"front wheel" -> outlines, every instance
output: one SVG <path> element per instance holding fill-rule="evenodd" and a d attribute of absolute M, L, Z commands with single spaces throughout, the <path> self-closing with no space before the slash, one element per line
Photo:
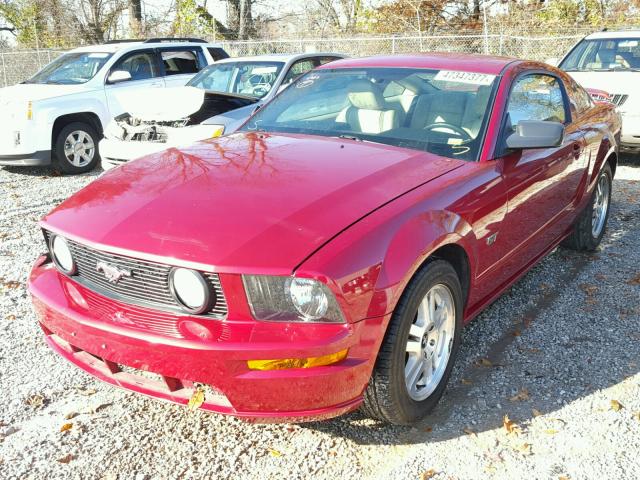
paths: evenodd
<path fill-rule="evenodd" d="M 459 348 L 463 306 L 462 293 L 459 279 L 451 264 L 442 260 L 435 260 L 426 264 L 410 282 L 397 305 L 381 347 L 369 384 L 365 393 L 364 412 L 374 418 L 391 423 L 404 425 L 414 423 L 428 414 L 436 405 L 444 391 Z"/>
<path fill-rule="evenodd" d="M 89 171 L 96 167 L 100 160 L 98 148 L 99 137 L 95 129 L 88 124 L 81 122 L 73 122 L 63 127 L 57 136 L 54 147 L 55 155 L 55 166 L 62 172 L 68 174 L 77 174 Z"/>
<path fill-rule="evenodd" d="M 591 199 L 589 203 L 579 217 L 570 236 L 563 242 L 563 246 L 576 250 L 583 251 L 592 251 L 596 249 L 600 243 L 605 233 L 610 209 L 612 186 L 612 173 L 610 165 L 606 163 L 601 172 Z"/>

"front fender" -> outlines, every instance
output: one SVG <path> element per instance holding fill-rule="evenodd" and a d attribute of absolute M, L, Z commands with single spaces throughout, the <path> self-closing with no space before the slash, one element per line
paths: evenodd
<path fill-rule="evenodd" d="M 470 247 L 475 236 L 471 227 L 462 217 L 446 210 L 421 211 L 421 204 L 414 204 L 412 208 L 399 213 L 394 207 L 380 209 L 354 225 L 334 239 L 303 263 L 296 271 L 296 275 L 332 279 L 332 288 L 338 297 L 350 322 L 385 315 L 393 310 L 404 289 L 414 274 L 431 254 L 444 245 L 455 243 L 463 248 L 472 263 L 475 253 Z"/>

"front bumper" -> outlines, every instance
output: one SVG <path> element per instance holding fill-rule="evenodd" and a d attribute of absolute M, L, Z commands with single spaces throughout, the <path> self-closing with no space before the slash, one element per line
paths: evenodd
<path fill-rule="evenodd" d="M 640 115 L 629 112 L 621 112 L 622 124 L 620 143 L 621 150 L 640 150 Z"/>
<path fill-rule="evenodd" d="M 386 318 L 367 319 L 353 324 L 281 324 L 270 322 L 215 320 L 171 314 L 120 303 L 97 294 L 59 273 L 45 257 L 41 257 L 34 266 L 29 279 L 29 290 L 48 344 L 58 353 L 85 371 L 108 383 L 143 394 L 181 404 L 187 404 L 197 384 L 205 387 L 204 410 L 261 421 L 304 421 L 328 418 L 340 415 L 358 407 L 369 378 L 379 343 L 378 337 Z M 349 348 L 348 358 L 334 365 L 304 369 L 261 371 L 248 370 L 246 362 L 251 359 L 298 358 L 334 353 Z"/>
<path fill-rule="evenodd" d="M 0 155 L 0 165 L 11 166 L 46 166 L 51 164 L 51 150 L 45 150 L 43 151 L 39 151 L 28 154 L 22 154 Z"/>
<path fill-rule="evenodd" d="M 141 157 L 162 151 L 170 147 L 167 143 L 134 141 L 126 141 L 109 138 L 105 138 L 100 141 L 99 146 L 103 169 L 107 170 Z"/>

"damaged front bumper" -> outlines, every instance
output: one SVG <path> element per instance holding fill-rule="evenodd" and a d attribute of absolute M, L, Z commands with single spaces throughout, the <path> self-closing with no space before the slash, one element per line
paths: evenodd
<path fill-rule="evenodd" d="M 122 120 L 109 125 L 105 131 L 105 137 L 99 144 L 103 170 L 108 170 L 132 160 L 163 151 L 170 148 L 185 146 L 210 138 L 220 137 L 224 132 L 224 126 L 217 125 L 166 126 L 149 124 L 133 126 L 125 124 Z"/>

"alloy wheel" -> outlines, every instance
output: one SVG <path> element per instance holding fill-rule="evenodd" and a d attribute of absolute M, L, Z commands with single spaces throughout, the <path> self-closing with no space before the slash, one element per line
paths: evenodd
<path fill-rule="evenodd" d="M 95 145 L 91 136 L 82 130 L 77 130 L 70 133 L 65 140 L 64 149 L 64 155 L 69 163 L 76 167 L 83 167 L 89 164 L 93 160 L 95 153 Z"/>
<path fill-rule="evenodd" d="M 420 303 L 415 319 L 410 328 L 406 344 L 405 365 L 405 379 L 406 387 L 410 397 L 416 401 L 422 401 L 429 397 L 438 386 L 446 370 L 451 352 L 454 338 L 456 313 L 453 296 L 448 287 L 443 284 L 436 284 L 429 290 Z"/>

